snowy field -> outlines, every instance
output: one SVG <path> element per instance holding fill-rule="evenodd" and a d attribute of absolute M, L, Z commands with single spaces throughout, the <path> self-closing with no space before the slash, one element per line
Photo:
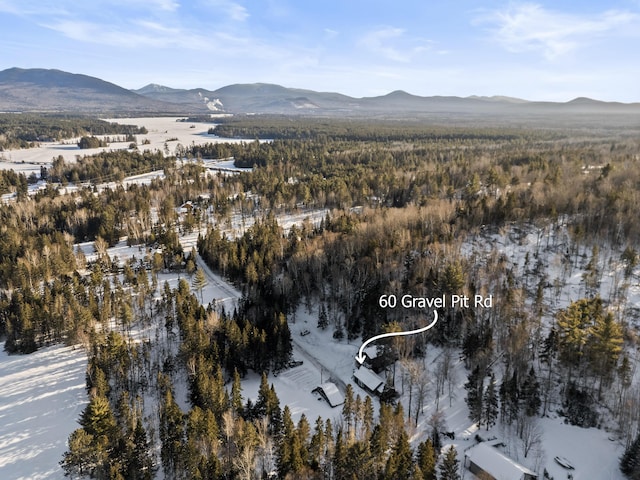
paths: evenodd
<path fill-rule="evenodd" d="M 30 355 L 20 356 L 8 356 L 4 350 L 4 343 L 0 349 L 0 480 L 20 480 L 63 479 L 64 475 L 58 464 L 66 450 L 66 441 L 71 432 L 79 427 L 77 420 L 88 401 L 85 388 L 85 374 L 87 358 L 83 350 L 71 347 L 55 346 L 42 349 Z"/>
<path fill-rule="evenodd" d="M 136 135 L 139 150 L 159 151 L 166 153 L 165 144 L 169 154 L 173 155 L 178 145 L 185 147 L 210 143 L 237 143 L 251 140 L 221 138 L 207 133 L 209 129 L 214 126 L 213 119 L 211 123 L 183 122 L 181 117 L 141 117 L 133 118 L 104 119 L 107 121 L 147 128 L 149 133 Z M 41 142 L 39 147 L 28 149 L 17 149 L 0 152 L 0 170 L 13 170 L 28 175 L 32 173 L 40 174 L 40 166 L 51 164 L 54 158 L 62 155 L 66 163 L 72 163 L 76 161 L 76 156 L 82 156 L 96 154 L 104 151 L 128 149 L 131 142 L 111 142 L 108 147 L 89 149 L 81 149 L 76 145 L 80 138 L 64 140 L 60 142 Z M 106 135 L 112 138 L 125 135 Z M 147 140 L 149 144 L 142 144 Z"/>

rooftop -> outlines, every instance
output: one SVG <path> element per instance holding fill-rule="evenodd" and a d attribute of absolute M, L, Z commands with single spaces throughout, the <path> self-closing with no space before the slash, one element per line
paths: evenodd
<path fill-rule="evenodd" d="M 331 407 L 335 407 L 344 403 L 344 397 L 340 392 L 335 384 L 331 382 L 325 382 L 314 389 L 320 391 L 327 401 Z"/>
<path fill-rule="evenodd" d="M 368 368 L 362 366 L 354 372 L 353 377 L 361 384 L 371 391 L 374 392 L 381 388 L 386 382 L 378 375 L 374 372 Z"/>
<path fill-rule="evenodd" d="M 531 475 L 535 477 L 537 474 L 504 454 L 495 447 L 488 443 L 484 442 L 468 449 L 465 453 L 465 457 L 470 459 L 476 465 L 499 480 L 518 479 L 522 478 L 524 474 Z"/>

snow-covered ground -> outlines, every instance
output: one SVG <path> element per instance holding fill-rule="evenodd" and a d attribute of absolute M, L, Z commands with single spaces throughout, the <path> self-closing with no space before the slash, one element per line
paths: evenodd
<path fill-rule="evenodd" d="M 66 442 L 70 433 L 78 427 L 78 418 L 88 401 L 85 388 L 85 374 L 87 358 L 83 350 L 79 348 L 56 346 L 44 348 L 30 355 L 10 356 L 5 352 L 4 343 L 0 349 L 0 478 L 8 480 L 26 480 L 63 479 L 64 475 L 58 463 L 67 447 Z"/>
<path fill-rule="evenodd" d="M 185 147 L 210 143 L 236 143 L 252 140 L 222 138 L 206 133 L 215 123 L 182 122 L 183 117 L 142 117 L 140 118 L 127 118 L 105 119 L 107 121 L 147 128 L 148 133 L 136 135 L 139 150 L 167 152 L 173 156 L 178 145 Z M 81 149 L 77 146 L 78 138 L 74 139 L 66 139 L 60 142 L 42 142 L 38 147 L 27 149 L 16 149 L 0 152 L 0 169 L 9 170 L 25 173 L 27 176 L 32 173 L 40 174 L 40 166 L 51 164 L 54 158 L 62 155 L 66 163 L 74 163 L 77 156 L 92 155 L 103 151 L 129 149 L 130 142 L 111 142 L 108 147 L 89 149 Z M 125 135 L 105 135 L 112 138 L 123 137 Z M 145 140 L 150 143 L 144 145 Z M 103 138 L 106 136 L 97 136 Z"/>
<path fill-rule="evenodd" d="M 77 418 L 87 402 L 84 376 L 86 358 L 82 351 L 66 347 L 50 347 L 28 356 L 9 356 L 0 351 L 0 479 L 57 479 L 63 476 L 58 464 L 65 449 L 67 436 L 77 427 Z M 622 480 L 617 463 L 623 449 L 605 430 L 585 429 L 566 424 L 552 412 L 550 417 L 537 420 L 542 433 L 541 451 L 534 458 L 522 459 L 517 446 L 499 426 L 488 432 L 480 432 L 468 419 L 464 386 L 468 372 L 454 351 L 452 366 L 455 379 L 452 399 L 445 392 L 439 400 L 445 419 L 445 431 L 453 431 L 456 438 L 446 443 L 455 445 L 462 461 L 466 449 L 475 444 L 474 433 L 502 438 L 509 442 L 509 454 L 524 464 L 541 472 L 544 467 L 557 480 L 567 478 L 567 473 L 573 474 L 575 480 L 600 479 Z M 333 381 L 343 394 L 346 383 L 352 383 L 355 394 L 366 395 L 365 391 L 353 384 L 352 377 L 360 341 L 334 340 L 332 326 L 323 331 L 317 329 L 317 307 L 313 306 L 311 313 L 301 306 L 289 323 L 294 346 L 294 360 L 302 360 L 303 364 L 269 377 L 269 383 L 273 383 L 282 406 L 289 405 L 296 422 L 303 413 L 312 423 L 318 415 L 334 420 L 340 416 L 340 407 L 333 409 L 311 391 L 322 382 Z M 568 270 L 564 259 L 567 246 L 563 232 L 539 231 L 533 229 L 520 235 L 507 233 L 481 235 L 463 246 L 464 255 L 485 259 L 493 248 L 504 254 L 517 268 L 520 281 L 540 262 L 550 283 L 560 285 L 562 291 L 556 300 L 551 288 L 546 288 L 545 301 L 558 309 L 584 295 L 582 274 L 590 252 L 583 250 L 576 264 Z M 235 287 L 213 272 L 198 257 L 197 264 L 206 273 L 207 285 L 198 296 L 205 305 L 214 300 L 230 311 L 241 296 Z M 613 298 L 615 280 L 620 274 L 619 253 L 610 253 L 603 249 L 599 263 L 603 275 L 600 284 L 602 298 Z M 429 419 L 436 410 L 431 380 L 425 406 L 411 437 L 414 445 L 425 438 L 430 430 Z M 108 250 L 109 255 L 123 261 L 134 256 L 140 260 L 146 250 L 121 243 Z M 424 362 L 428 378 L 435 379 L 435 368 L 442 355 L 442 350 L 429 346 Z M 244 399 L 256 400 L 260 379 L 259 374 L 250 374 L 243 382 Z M 630 279 L 625 301 L 628 306 L 640 307 L 639 288 L 636 275 Z M 159 274 L 159 286 L 166 281 L 174 288 L 181 277 L 192 283 L 191 277 L 178 272 Z M 279 220 L 285 228 L 303 221 L 307 214 L 283 216 Z M 569 472 L 553 461 L 555 456 L 567 457 L 575 466 L 575 471 Z M 195 244 L 197 233 L 180 237 L 186 252 Z M 92 260 L 93 244 L 88 243 L 77 246 Z M 182 406 L 186 408 L 186 389 L 176 391 Z M 312 215 L 313 222 L 323 218 L 326 212 L 321 210 Z M 402 367 L 398 366 L 396 388 L 400 390 Z M 406 391 L 401 398 L 407 414 L 408 396 Z M 524 264 L 528 251 L 531 265 Z M 247 226 L 254 220 L 248 217 Z M 472 475 L 465 471 L 465 479 Z M 533 250 L 538 254 L 534 261 Z"/>

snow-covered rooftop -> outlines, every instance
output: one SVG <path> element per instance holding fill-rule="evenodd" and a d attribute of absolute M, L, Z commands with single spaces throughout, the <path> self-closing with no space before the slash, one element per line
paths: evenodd
<path fill-rule="evenodd" d="M 360 367 L 354 372 L 353 376 L 356 381 L 361 385 L 365 387 L 372 392 L 377 391 L 382 388 L 385 382 L 381 377 L 371 370 L 365 367 Z"/>
<path fill-rule="evenodd" d="M 521 479 L 526 475 L 538 478 L 536 473 L 521 465 L 505 455 L 493 446 L 485 442 L 482 442 L 466 451 L 465 456 L 480 468 L 498 480 L 512 480 Z"/>
<path fill-rule="evenodd" d="M 318 386 L 316 390 L 320 391 L 320 392 L 325 398 L 331 407 L 335 407 L 344 403 L 344 397 L 340 392 L 335 384 L 331 382 L 325 382 Z"/>

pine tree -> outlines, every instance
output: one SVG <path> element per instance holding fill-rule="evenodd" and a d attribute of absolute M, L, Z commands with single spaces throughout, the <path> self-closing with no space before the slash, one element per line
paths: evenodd
<path fill-rule="evenodd" d="M 584 360 L 587 343 L 597 318 L 601 316 L 603 311 L 602 304 L 602 300 L 598 297 L 588 299 L 581 299 L 572 303 L 565 309 L 558 312 L 557 317 L 558 347 L 560 360 L 571 369 L 577 368 L 581 366 Z"/>
<path fill-rule="evenodd" d="M 459 469 L 459 463 L 457 459 L 457 452 L 454 446 L 452 444 L 446 452 L 442 462 L 439 467 L 439 480 L 460 480 Z"/>
<path fill-rule="evenodd" d="M 318 318 L 317 327 L 322 330 L 325 330 L 328 326 L 328 318 L 324 303 L 321 303 L 320 311 L 319 314 Z"/>
<path fill-rule="evenodd" d="M 270 395 L 270 388 L 269 386 L 266 372 L 263 372 L 261 376 L 261 380 L 258 392 L 258 397 L 255 405 L 254 406 L 255 416 L 258 418 L 268 415 L 268 406 Z"/>
<path fill-rule="evenodd" d="M 233 381 L 230 400 L 231 402 L 231 407 L 235 414 L 242 417 L 243 411 L 243 407 L 242 388 L 240 376 L 236 368 L 234 371 Z"/>
<path fill-rule="evenodd" d="M 592 332 L 592 336 L 589 341 L 589 360 L 593 370 L 600 378 L 600 388 L 610 381 L 611 375 L 617 365 L 620 354 L 622 351 L 623 337 L 621 327 L 615 321 L 613 316 L 610 312 L 596 317 Z"/>
<path fill-rule="evenodd" d="M 296 434 L 299 444 L 299 456 L 300 456 L 302 465 L 306 466 L 309 462 L 309 448 L 310 426 L 305 414 L 302 414 L 297 426 Z"/>
<path fill-rule="evenodd" d="M 620 470 L 628 477 L 633 480 L 640 480 L 640 432 L 634 441 L 625 451 L 620 460 Z"/>
<path fill-rule="evenodd" d="M 203 269 L 199 268 L 196 272 L 193 281 L 193 287 L 199 292 L 201 299 L 201 304 L 203 301 L 203 297 L 202 292 L 204 288 L 208 283 Z"/>
<path fill-rule="evenodd" d="M 303 461 L 301 455 L 302 447 L 298 433 L 291 417 L 291 412 L 287 404 L 283 411 L 283 430 L 279 445 L 277 459 L 278 472 L 282 478 L 286 477 L 289 472 L 294 473 L 300 471 L 303 466 Z"/>
<path fill-rule="evenodd" d="M 352 421 L 355 415 L 355 403 L 353 391 L 351 384 L 347 384 L 345 392 L 345 400 L 343 404 L 342 412 L 342 416 L 346 430 L 345 439 L 348 444 L 352 442 L 354 435 L 352 427 Z"/>
<path fill-rule="evenodd" d="M 346 476 L 343 478 L 362 479 L 376 478 L 376 472 L 374 463 L 374 459 L 371 453 L 369 443 L 364 441 L 356 441 L 348 448 L 345 467 L 343 474 Z"/>
<path fill-rule="evenodd" d="M 370 396 L 367 395 L 364 402 L 363 408 L 362 431 L 363 431 L 362 438 L 368 441 L 371 435 L 374 423 L 374 410 L 373 403 Z"/>
<path fill-rule="evenodd" d="M 520 393 L 520 397 L 526 416 L 533 416 L 537 415 L 541 407 L 540 388 L 539 383 L 537 380 L 534 368 L 532 366 L 529 371 L 529 372 L 522 385 Z"/>
<path fill-rule="evenodd" d="M 412 452 L 409 444 L 407 432 L 403 429 L 400 433 L 386 464 L 384 476 L 384 480 L 410 480 L 413 465 Z"/>
<path fill-rule="evenodd" d="M 509 379 L 507 374 L 503 377 L 503 381 L 499 390 L 500 402 L 501 421 L 510 425 L 518 418 L 520 405 L 519 404 L 518 375 L 515 370 L 513 374 Z"/>
<path fill-rule="evenodd" d="M 64 454 L 63 459 L 60 463 L 64 471 L 66 476 L 81 475 L 79 476 L 91 475 L 100 461 L 98 453 L 92 444 L 94 443 L 94 437 L 86 432 L 82 427 L 74 431 L 69 437 L 68 442 L 69 448 Z"/>
<path fill-rule="evenodd" d="M 325 456 L 325 445 L 326 441 L 325 436 L 325 425 L 321 417 L 319 415 L 315 423 L 314 432 L 311 438 L 309 448 L 309 463 L 312 469 L 317 471 L 324 462 Z"/>
<path fill-rule="evenodd" d="M 467 391 L 466 401 L 469 411 L 469 417 L 472 422 L 480 423 L 482 418 L 483 406 L 483 378 L 480 372 L 479 366 L 477 366 L 469 373 L 468 380 L 464 387 Z"/>
<path fill-rule="evenodd" d="M 127 459 L 126 472 L 126 478 L 133 480 L 148 480 L 152 479 L 154 474 L 153 461 L 150 455 L 148 439 L 140 418 L 138 418 L 134 429 L 131 448 Z"/>
<path fill-rule="evenodd" d="M 161 457 L 164 469 L 166 474 L 177 471 L 182 462 L 181 454 L 183 449 L 184 424 L 183 415 L 171 392 L 167 391 L 160 407 L 160 425 L 159 434 L 161 442 Z"/>
<path fill-rule="evenodd" d="M 342 429 L 339 429 L 336 436 L 335 446 L 334 447 L 333 464 L 334 478 L 349 478 L 346 475 L 348 450 L 343 434 Z"/>
<path fill-rule="evenodd" d="M 427 440 L 419 444 L 417 455 L 417 465 L 420 471 L 420 477 L 415 477 L 419 480 L 436 480 L 436 458 L 434 449 L 431 440 L 427 438 Z"/>
<path fill-rule="evenodd" d="M 104 436 L 111 440 L 116 430 L 116 422 L 111 407 L 107 398 L 102 396 L 93 397 L 83 412 L 80 419 L 80 423 L 86 432 L 96 438 Z"/>
<path fill-rule="evenodd" d="M 489 384 L 484 394 L 483 404 L 483 416 L 487 431 L 495 424 L 499 412 L 498 401 L 495 385 L 495 377 L 492 372 Z"/>

